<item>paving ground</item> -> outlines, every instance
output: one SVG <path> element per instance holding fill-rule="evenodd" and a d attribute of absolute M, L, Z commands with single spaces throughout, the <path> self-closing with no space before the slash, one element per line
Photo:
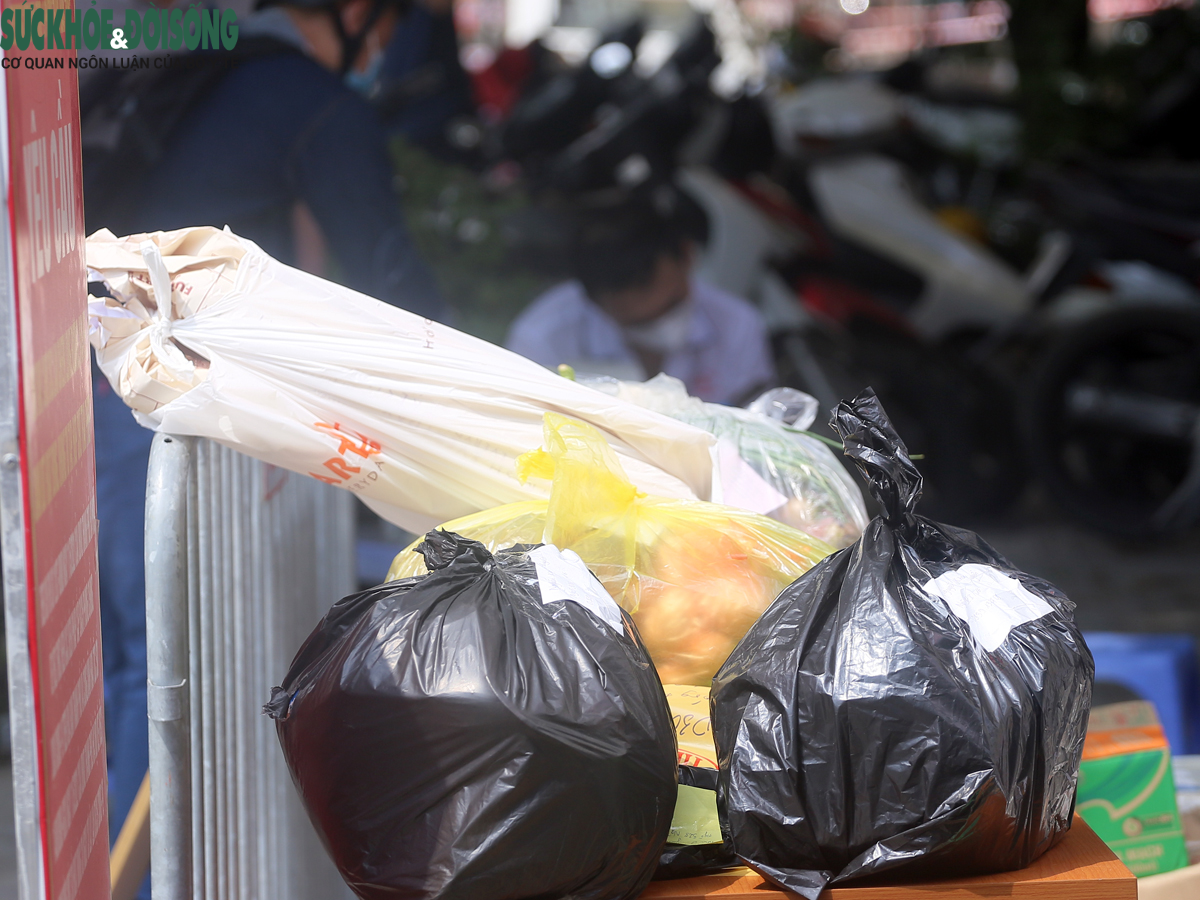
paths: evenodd
<path fill-rule="evenodd" d="M 1067 523 L 1048 518 L 1011 525 L 992 525 L 981 528 L 980 533 L 1022 570 L 1044 577 L 1062 589 L 1077 605 L 1077 621 L 1085 631 L 1188 632 L 1200 639 L 1200 529 L 1164 544 L 1140 546 L 1101 536 Z"/>

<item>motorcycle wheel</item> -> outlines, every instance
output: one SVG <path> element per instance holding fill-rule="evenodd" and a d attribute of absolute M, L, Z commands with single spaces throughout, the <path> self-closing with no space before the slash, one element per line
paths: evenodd
<path fill-rule="evenodd" d="M 1191 309 L 1140 307 L 1102 314 L 1057 337 L 1047 348 L 1030 381 L 1023 419 L 1029 457 L 1038 477 L 1059 506 L 1082 523 L 1120 537 L 1148 538 L 1180 530 L 1200 520 L 1200 312 Z"/>
<path fill-rule="evenodd" d="M 780 344 L 779 367 L 785 382 L 819 396 L 802 372 L 815 362 L 840 400 L 851 398 L 867 386 L 874 388 L 911 454 L 920 456 L 916 463 L 925 480 L 920 512 L 932 518 L 953 523 L 966 523 L 1003 512 L 1021 495 L 1025 473 L 1013 404 L 1007 391 L 978 366 L 971 365 L 954 354 L 893 334 L 871 330 L 855 333 L 820 330 L 809 332 L 803 345 L 812 356 L 805 366 L 796 364 L 797 344 Z"/>

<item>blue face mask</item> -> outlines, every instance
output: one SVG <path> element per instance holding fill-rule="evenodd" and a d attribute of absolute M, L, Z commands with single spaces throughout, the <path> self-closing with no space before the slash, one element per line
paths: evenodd
<path fill-rule="evenodd" d="M 376 49 L 372 54 L 365 68 L 361 70 L 351 70 L 345 74 L 344 81 L 347 86 L 364 97 L 370 97 L 375 93 L 379 76 L 385 60 L 385 52 L 381 49 Z"/>

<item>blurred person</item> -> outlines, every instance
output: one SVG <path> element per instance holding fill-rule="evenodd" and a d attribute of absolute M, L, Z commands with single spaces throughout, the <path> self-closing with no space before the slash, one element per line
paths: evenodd
<path fill-rule="evenodd" d="M 230 227 L 284 262 L 297 262 L 297 222 L 319 228 L 349 286 L 432 319 L 448 313 L 430 273 L 416 253 L 392 189 L 393 177 L 383 132 L 374 112 L 347 82 L 377 67 L 403 8 L 398 0 L 265 0 L 265 10 L 243 23 L 235 50 L 183 53 L 170 68 L 142 70 L 88 83 L 81 98 L 86 223 L 89 233 L 105 226 L 119 235 L 207 224 Z M 110 821 L 114 838 L 128 812 L 148 765 L 143 539 L 145 486 L 152 433 L 142 427 L 93 365 L 101 606 L 110 765 Z"/>
<path fill-rule="evenodd" d="M 351 88 L 381 65 L 385 48 L 407 2 L 402 0 L 264 0 L 263 11 L 242 23 L 235 49 L 186 53 L 168 69 L 136 71 L 83 97 L 85 214 L 89 231 L 104 226 L 119 234 L 206 224 L 227 225 L 285 263 L 296 263 L 296 219 L 315 221 L 347 285 L 416 313 L 442 319 L 447 313 L 430 273 L 416 253 L 392 187 L 393 175 L 382 128 L 368 104 Z"/>
<path fill-rule="evenodd" d="M 464 149 L 451 142 L 449 131 L 454 121 L 474 112 L 470 79 L 462 65 L 451 0 L 416 0 L 407 16 L 397 25 L 384 53 L 377 80 L 362 83 L 382 117 L 388 131 L 440 158 L 455 161 L 464 157 Z"/>
<path fill-rule="evenodd" d="M 692 274 L 695 246 L 679 223 L 666 220 L 649 207 L 634 206 L 587 221 L 577 230 L 570 256 L 574 278 L 551 288 L 531 303 L 512 324 L 505 344 L 509 349 L 550 368 L 567 363 L 583 374 L 609 375 L 639 381 L 662 372 L 682 380 L 691 395 L 713 402 L 742 405 L 776 381 L 764 323 L 758 310 L 747 301 L 722 290 Z"/>

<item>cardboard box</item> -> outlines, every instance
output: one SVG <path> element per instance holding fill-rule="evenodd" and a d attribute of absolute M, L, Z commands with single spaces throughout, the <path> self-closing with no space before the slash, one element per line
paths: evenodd
<path fill-rule="evenodd" d="M 1096 707 L 1091 712 L 1080 772 L 1076 809 L 1128 868 L 1140 877 L 1164 873 L 1187 866 L 1186 847 L 1177 805 L 1168 743 L 1151 703 L 1140 701 Z"/>
<path fill-rule="evenodd" d="M 679 764 L 698 768 L 716 770 L 717 765 L 710 713 L 709 688 L 685 685 L 663 685 L 675 726 Z M 722 843 L 715 791 L 681 784 L 679 786 L 676 806 L 667 843 L 693 845 Z"/>
<path fill-rule="evenodd" d="M 687 685 L 663 685 L 675 726 L 680 765 L 717 769 L 716 754 L 712 730 L 710 710 L 710 688 Z"/>
<path fill-rule="evenodd" d="M 1186 843 L 1189 863 L 1194 866 L 1200 865 L 1200 755 L 1175 756 L 1172 762 L 1175 781 L 1177 802 Z M 1195 895 L 1200 899 L 1200 891 Z"/>
<path fill-rule="evenodd" d="M 1187 868 L 1139 879 L 1138 884 L 1138 900 L 1197 900 L 1200 896 L 1200 865 L 1194 865 Z"/>

